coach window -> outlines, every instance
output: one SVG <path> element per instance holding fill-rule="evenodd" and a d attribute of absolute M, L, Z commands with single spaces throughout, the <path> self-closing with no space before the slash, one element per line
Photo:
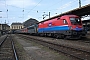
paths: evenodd
<path fill-rule="evenodd" d="M 68 24 L 66 20 L 64 18 L 63 22 L 64 24 Z"/>

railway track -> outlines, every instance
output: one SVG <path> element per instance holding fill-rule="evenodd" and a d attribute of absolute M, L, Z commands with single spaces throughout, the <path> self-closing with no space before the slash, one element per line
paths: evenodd
<path fill-rule="evenodd" d="M 11 35 L 7 35 L 5 38 L 5 39 L 0 42 L 0 60 L 18 60 L 18 58 L 16 52 L 16 51 L 13 40 L 12 39 Z"/>
<path fill-rule="evenodd" d="M 85 50 L 81 49 L 79 49 L 72 47 L 67 46 L 54 43 L 45 41 L 43 40 L 32 38 L 28 36 L 23 35 L 22 37 L 24 38 L 35 42 L 45 46 L 56 51 L 61 53 L 61 52 L 65 54 L 73 57 L 80 60 L 90 60 L 90 51 Z"/>

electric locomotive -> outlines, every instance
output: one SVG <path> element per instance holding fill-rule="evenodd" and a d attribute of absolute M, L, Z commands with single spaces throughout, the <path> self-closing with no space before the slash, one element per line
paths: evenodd
<path fill-rule="evenodd" d="M 41 22 L 39 22 L 38 27 L 38 34 L 41 35 L 51 36 L 59 38 L 80 38 L 86 35 L 86 32 L 84 31 L 81 19 L 80 20 L 79 16 L 73 15 L 63 15 L 65 16 L 62 16 L 58 17 L 60 16 L 53 18 L 49 19 Z"/>

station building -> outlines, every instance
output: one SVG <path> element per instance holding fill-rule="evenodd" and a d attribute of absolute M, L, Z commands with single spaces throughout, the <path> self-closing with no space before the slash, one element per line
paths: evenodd
<path fill-rule="evenodd" d="M 20 29 L 24 28 L 23 24 L 21 23 L 12 23 L 10 27 L 11 32 L 14 33 L 14 31 Z"/>

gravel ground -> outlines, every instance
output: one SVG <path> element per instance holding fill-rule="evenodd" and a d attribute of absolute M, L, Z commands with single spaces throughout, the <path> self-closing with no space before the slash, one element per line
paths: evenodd
<path fill-rule="evenodd" d="M 47 47 L 44 47 L 45 46 L 39 45 L 39 44 L 30 41 L 23 38 L 20 38 L 19 36 L 16 35 L 13 35 L 15 41 L 16 40 L 18 44 L 17 45 L 19 44 L 20 46 L 19 47 L 17 46 L 18 50 L 21 50 L 19 51 L 20 53 L 19 55 L 22 55 L 24 59 L 20 59 L 20 60 L 74 60 L 72 57 L 67 56 L 61 53 L 61 54 L 58 54 L 58 53 L 52 50 L 48 49 Z M 21 51 L 21 52 L 20 52 Z"/>
<path fill-rule="evenodd" d="M 88 36 L 86 37 L 90 39 L 90 31 L 88 31 L 86 36 Z"/>
<path fill-rule="evenodd" d="M 2 35 L 1 37 L 0 35 L 0 40 L 3 40 L 6 36 L 7 35 Z"/>
<path fill-rule="evenodd" d="M 15 35 L 11 35 L 13 36 L 13 39 L 17 53 L 19 60 L 32 60 L 32 58 L 28 55 L 24 49 L 22 43 L 21 45 L 22 41 L 21 43 L 17 42 L 22 39 L 17 38 Z"/>
<path fill-rule="evenodd" d="M 83 40 L 85 39 L 81 40 L 69 40 L 59 39 L 47 37 L 48 38 L 44 37 L 34 36 L 28 36 L 34 38 L 35 38 L 46 41 L 52 42 L 62 45 L 69 46 L 81 49 L 84 49 L 90 51 L 90 40 Z"/>

